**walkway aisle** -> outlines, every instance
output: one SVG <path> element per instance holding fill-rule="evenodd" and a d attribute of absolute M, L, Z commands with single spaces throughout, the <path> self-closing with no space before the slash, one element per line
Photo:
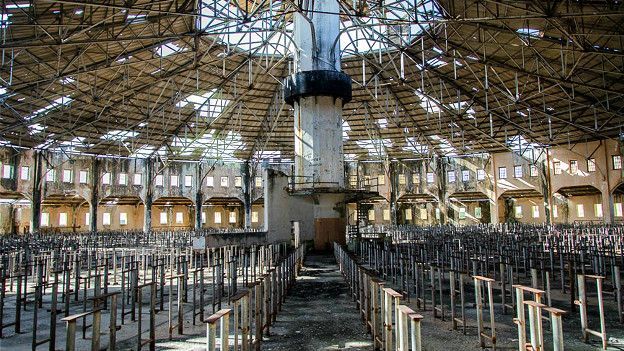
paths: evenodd
<path fill-rule="evenodd" d="M 283 309 L 277 316 L 277 321 L 271 329 L 271 334 L 262 344 L 262 350 L 362 350 L 372 350 L 372 345 L 353 301 L 348 295 L 348 288 L 341 275 L 333 256 L 309 255 L 293 289 L 286 299 Z"/>

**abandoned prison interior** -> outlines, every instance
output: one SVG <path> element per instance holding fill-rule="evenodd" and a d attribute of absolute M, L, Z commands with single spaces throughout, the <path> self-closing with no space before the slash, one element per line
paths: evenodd
<path fill-rule="evenodd" d="M 234 351 L 347 350 L 424 351 L 511 350 L 527 351 L 624 350 L 624 3 L 619 0 L 0 0 L 0 350 L 183 350 Z"/>

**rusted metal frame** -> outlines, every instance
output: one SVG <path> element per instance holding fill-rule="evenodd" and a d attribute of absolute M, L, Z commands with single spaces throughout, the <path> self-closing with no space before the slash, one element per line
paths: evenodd
<path fill-rule="evenodd" d="M 221 117 L 227 114 L 226 123 L 230 119 L 234 112 L 234 108 L 239 105 L 239 104 L 245 96 L 251 92 L 249 88 L 235 100 L 231 102 L 221 113 Z M 231 82 L 232 77 L 236 76 L 238 72 L 247 66 L 247 62 L 244 61 L 224 79 L 224 81 L 216 87 L 217 90 L 222 89 L 226 84 Z M 173 135 L 177 135 L 178 131 L 195 115 L 191 113 L 188 117 L 183 120 L 184 122 L 177 127 L 173 134 Z M 213 124 L 217 119 L 216 119 L 198 132 L 197 135 L 203 135 L 204 132 L 211 128 Z M 164 145 L 170 142 L 169 137 L 154 150 L 157 150 Z M 258 78 L 257 74 L 254 78 L 254 81 Z M 280 64 L 282 60 L 281 60 L 274 65 Z M 265 69 L 265 72 L 269 71 L 271 69 Z"/>

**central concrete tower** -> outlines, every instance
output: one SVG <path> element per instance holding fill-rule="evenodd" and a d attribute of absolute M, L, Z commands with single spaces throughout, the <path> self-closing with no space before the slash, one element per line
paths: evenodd
<path fill-rule="evenodd" d="M 294 13 L 294 38 L 297 48 L 294 59 L 294 73 L 286 79 L 284 91 L 286 102 L 294 107 L 294 139 L 295 161 L 293 183 L 294 196 L 311 196 L 314 208 L 314 228 L 315 246 L 320 249 L 327 248 L 332 241 L 343 242 L 346 228 L 344 197 L 345 188 L 342 134 L 342 113 L 343 105 L 351 100 L 352 94 L 350 77 L 341 71 L 339 39 L 340 31 L 340 10 L 337 0 L 303 1 L 304 7 L 299 13 Z"/>
<path fill-rule="evenodd" d="M 332 0 L 303 2 L 309 7 L 294 15 L 294 38 L 297 48 L 294 59 L 294 74 L 287 79 L 285 87 L 286 102 L 294 106 L 295 162 L 295 189 L 320 188 L 344 189 L 344 173 L 342 139 L 342 108 L 351 98 L 351 78 L 340 71 L 340 51 L 339 44 L 340 20 L 338 1 Z"/>

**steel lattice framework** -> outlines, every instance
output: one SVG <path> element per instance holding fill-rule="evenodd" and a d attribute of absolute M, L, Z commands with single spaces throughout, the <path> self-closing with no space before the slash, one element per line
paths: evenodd
<path fill-rule="evenodd" d="M 0 73 L 0 144 L 73 152 L 144 157 L 153 156 L 181 159 L 246 159 L 272 157 L 293 158 L 292 111 L 283 103 L 282 79 L 291 73 L 293 57 L 298 52 L 291 39 L 291 14 L 301 7 L 300 1 L 188 0 L 137 1 L 2 0 L 0 30 L 2 57 Z M 516 150 L 536 146 L 569 144 L 619 136 L 624 122 L 624 8 L 622 1 L 394 0 L 366 1 L 340 1 L 343 27 L 340 41 L 343 70 L 353 78 L 353 100 L 345 106 L 344 145 L 346 158 L 408 158 Z"/>

